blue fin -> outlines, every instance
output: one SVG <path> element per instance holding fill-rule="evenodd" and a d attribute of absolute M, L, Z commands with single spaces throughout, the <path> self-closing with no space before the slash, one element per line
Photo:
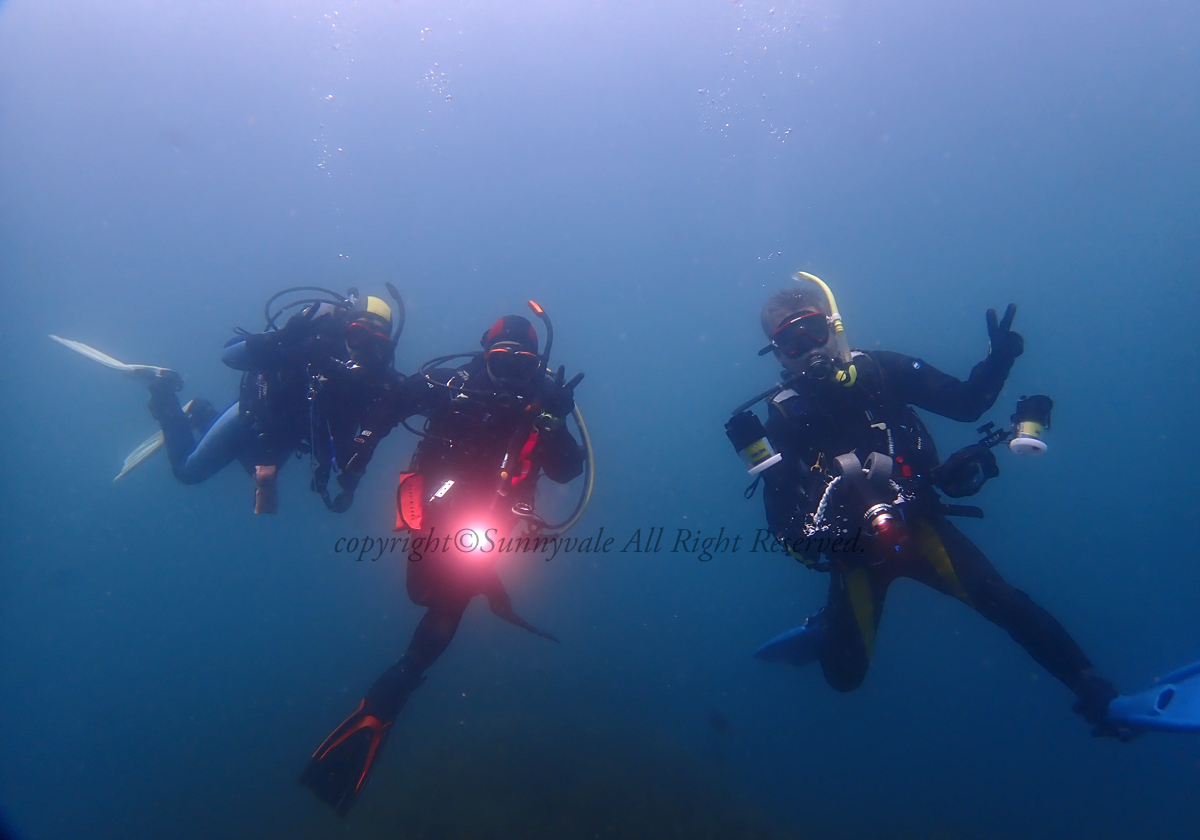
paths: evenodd
<path fill-rule="evenodd" d="M 802 625 L 787 631 L 775 637 L 755 651 L 754 656 L 765 661 L 783 661 L 798 666 L 806 665 L 816 660 L 818 656 L 819 624 L 811 618 Z"/>
<path fill-rule="evenodd" d="M 1140 731 L 1200 732 L 1200 661 L 1171 673 L 1159 680 L 1153 688 L 1133 696 L 1119 696 L 1110 703 L 1107 712 L 1108 722 Z"/>

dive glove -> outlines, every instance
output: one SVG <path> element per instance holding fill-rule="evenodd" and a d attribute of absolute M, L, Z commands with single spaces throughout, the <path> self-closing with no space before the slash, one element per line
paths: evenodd
<path fill-rule="evenodd" d="M 985 444 L 977 443 L 959 450 L 933 471 L 932 478 L 935 485 L 951 498 L 961 498 L 973 495 L 979 491 L 986 481 L 999 475 L 999 469 L 994 453 Z"/>
<path fill-rule="evenodd" d="M 988 309 L 986 315 L 990 345 L 990 353 L 999 359 L 1011 362 L 1024 353 L 1024 339 L 1020 334 L 1010 330 L 1017 310 L 1016 305 L 1010 303 L 1007 308 L 1003 317 L 998 320 L 995 309 Z"/>
<path fill-rule="evenodd" d="M 578 373 L 568 382 L 564 384 L 565 374 L 565 366 L 560 366 L 551 385 L 547 387 L 541 398 L 543 415 L 548 415 L 560 421 L 573 411 L 575 404 L 573 394 L 574 390 L 584 378 L 584 373 Z"/>
<path fill-rule="evenodd" d="M 351 472 L 343 471 L 337 475 L 337 481 L 343 490 L 332 499 L 332 503 L 328 505 L 330 510 L 337 513 L 342 513 L 349 509 L 353 502 L 355 491 L 363 475 L 361 472 Z"/>

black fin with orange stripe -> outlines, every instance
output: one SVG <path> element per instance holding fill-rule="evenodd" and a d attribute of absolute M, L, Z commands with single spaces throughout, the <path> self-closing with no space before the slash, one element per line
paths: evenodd
<path fill-rule="evenodd" d="M 353 714 L 344 721 L 317 749 L 299 780 L 344 818 L 366 785 L 373 764 L 381 752 L 396 715 L 411 693 L 423 680 L 411 667 L 405 659 L 401 659 L 378 680 Z"/>
<path fill-rule="evenodd" d="M 383 721 L 365 711 L 365 700 L 356 712 L 332 733 L 315 753 L 301 777 L 301 783 L 308 787 L 323 801 L 330 805 L 341 816 L 345 816 L 364 787 L 373 763 L 383 745 L 392 723 Z"/>

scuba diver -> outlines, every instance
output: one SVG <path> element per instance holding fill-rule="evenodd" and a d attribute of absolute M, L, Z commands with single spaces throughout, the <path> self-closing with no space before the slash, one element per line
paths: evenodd
<path fill-rule="evenodd" d="M 392 309 L 379 298 L 369 297 L 364 311 L 355 313 L 345 330 L 344 344 L 348 359 L 329 358 L 321 368 L 310 367 L 310 435 L 312 462 L 312 487 L 320 496 L 328 509 L 338 513 L 345 512 L 353 502 L 354 494 L 380 441 L 408 418 L 426 409 L 428 386 L 423 378 L 404 376 L 394 369 L 395 349 L 404 324 L 405 313 L 401 297 L 388 282 L 386 286 L 397 304 L 399 324 L 392 330 Z M 332 499 L 328 490 L 329 478 L 335 469 L 340 490 Z"/>
<path fill-rule="evenodd" d="M 130 454 L 118 479 L 160 447 L 165 447 L 174 477 L 186 484 L 202 483 L 236 460 L 256 482 L 255 513 L 276 513 L 278 471 L 295 452 L 313 454 L 313 486 L 332 510 L 347 510 L 373 447 L 395 424 L 383 428 L 375 404 L 394 401 L 383 396 L 402 387 L 403 377 L 393 370 L 394 350 L 404 323 L 403 303 L 391 283 L 386 286 L 399 307 L 399 323 L 393 332 L 393 310 L 383 299 L 371 295 L 361 299 L 354 288 L 346 296 L 318 287 L 292 287 L 271 296 L 263 310 L 267 327 L 258 334 L 242 330 L 223 347 L 222 362 L 243 373 L 237 401 L 219 414 L 206 400 L 194 400 L 181 407 L 177 394 L 184 384 L 181 376 L 171 369 L 142 365 L 126 365 L 86 345 L 52 336 L 55 340 L 104 365 L 130 374 L 150 390 L 149 411 L 163 428 Z M 368 420 L 381 426 L 368 445 L 357 441 L 360 422 Z M 332 467 L 342 469 L 338 478 L 343 490 L 331 501 L 326 488 Z M 290 301 L 272 311 L 276 299 L 295 293 L 320 293 Z M 275 324 L 287 310 L 304 307 L 279 327 Z"/>
<path fill-rule="evenodd" d="M 908 577 L 960 600 L 1003 629 L 1044 668 L 1077 695 L 1074 710 L 1094 726 L 1094 734 L 1130 738 L 1131 729 L 1106 715 L 1118 693 L 1056 619 L 1024 593 L 1006 582 L 983 553 L 946 518 L 951 515 L 982 516 L 981 510 L 942 503 L 938 490 L 954 498 L 971 495 L 999 471 L 990 447 L 1009 435 L 995 432 L 941 464 L 932 438 L 913 406 L 962 422 L 974 422 L 992 406 L 1025 342 L 1011 328 L 1017 307 L 1010 305 L 1002 318 L 987 311 L 990 351 L 963 382 L 916 358 L 889 351 L 850 351 L 832 292 L 817 277 L 800 272 L 795 286 L 772 295 L 761 310 L 761 326 L 770 343 L 758 355 L 772 354 L 785 367 L 781 384 L 738 408 L 726 428 L 732 442 L 763 482 L 768 528 L 788 554 L 808 567 L 830 574 L 828 604 L 798 627 L 771 640 L 755 653 L 761 659 L 802 665 L 819 660 L 827 683 L 841 693 L 856 689 L 866 676 L 887 590 L 896 578 Z M 765 429 L 749 407 L 766 398 L 768 417 Z M 1048 397 L 1023 399 L 1026 408 L 1044 406 L 1048 426 Z"/>
<path fill-rule="evenodd" d="M 408 470 L 401 474 L 397 494 L 397 529 L 410 531 L 412 549 L 406 571 L 406 591 L 412 602 L 426 609 L 403 656 L 374 683 L 357 709 L 316 749 L 300 781 L 344 817 L 362 790 L 396 717 L 413 691 L 424 681 L 424 673 L 447 648 L 471 599 L 482 594 L 496 616 L 547 639 L 558 641 L 517 616 L 496 568 L 496 542 L 519 532 L 551 537 L 562 533 L 579 519 L 591 490 L 591 449 L 573 394 L 584 374 L 565 382 L 565 368 L 550 376 L 547 364 L 554 334 L 548 317 L 536 303 L 529 304 L 547 327 L 546 348 L 539 354 L 537 332 L 529 320 L 519 315 L 504 316 L 482 335 L 482 352 L 440 356 L 419 369 L 426 387 L 425 426 Z M 565 484 L 586 471 L 585 488 L 570 519 L 556 526 L 547 523 L 533 511 L 539 475 Z M 584 441 L 583 449 L 564 423 L 572 415 Z M 458 359 L 467 359 L 462 365 L 439 367 Z"/>

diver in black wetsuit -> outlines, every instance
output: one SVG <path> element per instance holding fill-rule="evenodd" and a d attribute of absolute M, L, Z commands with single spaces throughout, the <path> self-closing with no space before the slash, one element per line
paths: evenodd
<path fill-rule="evenodd" d="M 399 424 L 411 416 L 429 408 L 429 387 L 422 377 L 405 377 L 393 368 L 395 344 L 403 325 L 403 309 L 400 327 L 392 333 L 389 309 L 388 318 L 369 312 L 363 313 L 350 322 L 345 331 L 345 347 L 349 360 L 327 359 L 320 369 L 313 368 L 309 397 L 311 405 L 311 443 L 313 459 L 313 487 L 330 510 L 340 513 L 347 510 L 378 444 Z M 328 489 L 329 478 L 335 469 L 341 490 L 331 499 Z"/>
<path fill-rule="evenodd" d="M 471 599 L 481 594 L 497 616 L 546 638 L 555 640 L 517 616 L 495 567 L 497 553 L 486 549 L 496 540 L 515 534 L 523 520 L 537 530 L 544 525 L 532 510 L 539 475 L 563 484 L 578 476 L 584 468 L 583 451 L 563 422 L 574 407 L 573 392 L 583 374 L 565 383 L 563 367 L 554 378 L 546 375 L 547 352 L 539 357 L 537 333 L 526 318 L 510 315 L 500 319 L 482 337 L 483 350 L 459 368 L 424 369 L 426 427 L 409 471 L 400 477 L 397 529 L 406 528 L 425 550 L 415 551 L 407 565 L 406 588 L 411 602 L 427 608 L 403 657 L 377 680 L 353 714 L 315 752 L 300 780 L 341 815 L 347 813 L 363 787 L 397 713 L 424 678 L 423 674 L 448 646 Z"/>
<path fill-rule="evenodd" d="M 909 577 L 957 598 L 1008 632 L 1036 661 L 1077 695 L 1076 711 L 1097 727 L 1096 734 L 1117 734 L 1104 724 L 1105 711 L 1117 692 L 1095 669 L 1078 645 L 1048 612 L 1002 578 L 983 553 L 945 517 L 956 509 L 942 504 L 935 486 L 955 498 L 970 494 L 998 472 L 993 454 L 984 446 L 970 447 L 941 465 L 931 436 L 912 405 L 962 422 L 974 422 L 994 403 L 1016 358 L 1024 351 L 1023 338 L 1010 329 L 1016 309 L 1011 305 L 1001 320 L 989 309 L 990 352 L 964 383 L 915 358 L 887 351 L 849 351 L 829 288 L 811 275 L 796 275 L 799 285 L 773 295 L 762 309 L 762 328 L 772 342 L 760 355 L 770 352 L 785 366 L 783 385 L 769 396 L 765 439 L 779 451 L 762 471 L 768 528 L 796 560 L 831 575 L 827 605 L 801 626 L 765 644 L 756 654 L 763 659 L 801 664 L 819 660 L 827 682 L 838 691 L 855 690 L 866 676 L 887 589 L 896 578 Z M 742 413 L 731 424 L 757 421 Z M 831 550 L 840 535 L 842 550 Z M 766 465 L 767 448 L 758 457 Z"/>
<path fill-rule="evenodd" d="M 392 333 L 392 308 L 378 296 L 360 300 L 353 289 L 347 298 L 305 299 L 306 307 L 277 330 L 268 311 L 268 330 L 258 334 L 243 333 L 228 343 L 221 354 L 224 364 L 243 372 L 239 400 L 218 416 L 201 400 L 185 413 L 176 397 L 183 380 L 174 371 L 163 371 L 149 383 L 151 413 L 162 424 L 165 445 L 174 475 L 184 484 L 202 483 L 236 459 L 257 482 L 256 513 L 273 513 L 277 509 L 275 487 L 277 472 L 294 453 L 314 452 L 314 486 L 329 507 L 340 512 L 348 508 L 375 443 L 396 424 L 383 427 L 369 447 L 353 442 L 361 423 L 385 393 L 400 387 L 404 378 L 392 368 L 395 344 L 404 322 Z M 344 471 L 339 476 L 343 491 L 331 501 L 325 488 L 333 465 Z M 216 420 L 200 421 L 195 406 L 209 410 Z M 194 428 L 203 435 L 197 442 Z"/>

